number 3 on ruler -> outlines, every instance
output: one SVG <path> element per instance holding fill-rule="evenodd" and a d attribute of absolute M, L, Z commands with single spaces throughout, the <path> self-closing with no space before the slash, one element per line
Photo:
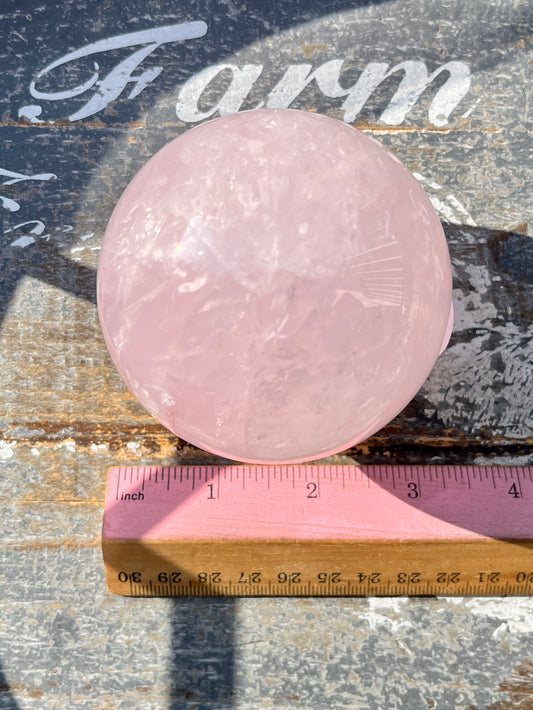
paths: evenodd
<path fill-rule="evenodd" d="M 412 499 L 418 498 L 420 494 L 418 488 L 417 483 L 413 482 L 409 482 L 407 485 L 408 491 L 408 497 Z"/>

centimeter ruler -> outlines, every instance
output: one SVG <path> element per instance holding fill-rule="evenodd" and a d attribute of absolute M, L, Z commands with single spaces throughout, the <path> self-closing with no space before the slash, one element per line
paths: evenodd
<path fill-rule="evenodd" d="M 108 591 L 127 596 L 247 596 L 470 595 L 533 594 L 533 466 L 387 466 L 323 465 L 247 466 L 125 467 L 109 469 L 103 524 L 102 544 Z"/>

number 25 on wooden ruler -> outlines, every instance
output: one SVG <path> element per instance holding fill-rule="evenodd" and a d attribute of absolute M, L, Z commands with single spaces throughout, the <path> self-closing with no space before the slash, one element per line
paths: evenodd
<path fill-rule="evenodd" d="M 533 594 L 533 467 L 437 466 L 348 466 L 302 465 L 288 466 L 135 467 L 109 469 L 105 506 L 102 543 L 108 589 L 114 593 L 132 596 L 245 595 L 333 595 Z"/>

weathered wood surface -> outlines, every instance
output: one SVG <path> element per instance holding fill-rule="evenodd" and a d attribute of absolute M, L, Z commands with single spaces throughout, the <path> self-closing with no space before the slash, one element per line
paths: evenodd
<path fill-rule="evenodd" d="M 116 200 L 137 169 L 169 139 L 217 113 L 269 105 L 323 112 L 371 132 L 416 173 L 444 222 L 454 269 L 456 322 L 452 341 L 416 398 L 394 422 L 369 440 L 333 460 L 347 462 L 531 463 L 532 425 L 532 364 L 531 115 L 530 3 L 517 0 L 445 0 L 293 2 L 210 0 L 203 2 L 49 2 L 3 0 L 0 9 L 2 80 L 0 182 L 2 229 L 0 287 L 0 431 L 1 570 L 0 589 L 0 708 L 323 708 L 527 708 L 531 703 L 531 599 L 293 600 L 126 600 L 110 597 L 105 590 L 99 540 L 106 467 L 116 463 L 206 463 L 216 460 L 163 430 L 126 392 L 108 357 L 99 330 L 95 304 L 95 272 L 102 235 Z"/>

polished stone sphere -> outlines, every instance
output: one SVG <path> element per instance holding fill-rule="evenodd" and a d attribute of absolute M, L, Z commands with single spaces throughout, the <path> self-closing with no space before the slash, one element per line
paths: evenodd
<path fill-rule="evenodd" d="M 347 449 L 382 428 L 406 406 L 427 378 L 444 343 L 451 307 L 451 267 L 443 229 L 426 195 L 409 171 L 375 140 L 352 127 L 322 115 L 292 110 L 257 110 L 226 116 L 190 129 L 155 154 L 131 181 L 115 208 L 105 234 L 98 267 L 98 308 L 104 337 L 114 363 L 131 392 L 150 413 L 177 436 L 201 448 L 233 460 L 263 463 L 292 463 L 313 460 Z"/>

